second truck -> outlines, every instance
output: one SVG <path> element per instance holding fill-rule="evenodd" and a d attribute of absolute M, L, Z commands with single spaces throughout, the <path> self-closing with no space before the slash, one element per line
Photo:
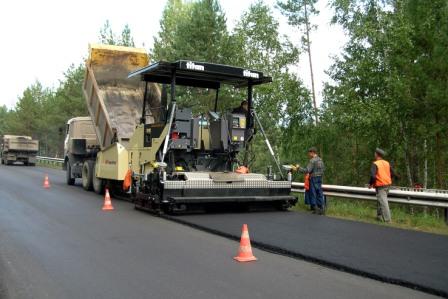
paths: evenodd
<path fill-rule="evenodd" d="M 274 180 L 272 175 L 253 173 L 243 173 L 235 171 L 239 166 L 248 166 L 238 160 L 239 153 L 250 143 L 255 132 L 256 115 L 253 110 L 253 87 L 271 82 L 271 78 L 258 71 L 223 65 L 183 60 L 149 64 L 149 57 L 143 49 L 114 46 L 91 45 L 83 89 L 90 117 L 69 120 L 67 133 L 65 166 L 67 173 L 67 183 L 72 185 L 77 177 L 82 177 L 84 189 L 92 189 L 101 194 L 106 186 L 114 192 L 126 194 L 135 202 L 137 208 L 170 213 L 187 211 L 218 204 L 242 206 L 260 205 L 286 209 L 295 204 L 298 200 L 291 195 L 291 182 L 286 180 Z M 179 86 L 216 91 L 212 111 L 207 108 L 195 115 L 190 107 L 177 107 L 176 95 Z M 249 114 L 218 112 L 219 90 L 225 85 L 240 89 L 246 89 Z M 90 124 L 90 129 L 78 130 L 78 138 L 74 138 L 77 124 Z M 267 141 L 271 154 L 272 149 Z"/>
<path fill-rule="evenodd" d="M 2 139 L 1 148 L 1 164 L 11 165 L 16 162 L 21 162 L 27 166 L 35 166 L 37 153 L 39 148 L 39 140 L 34 140 L 29 136 L 4 135 Z"/>

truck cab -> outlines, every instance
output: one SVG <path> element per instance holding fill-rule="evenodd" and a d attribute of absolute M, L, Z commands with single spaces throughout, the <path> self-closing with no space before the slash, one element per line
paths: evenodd
<path fill-rule="evenodd" d="M 94 127 L 90 117 L 76 117 L 67 121 L 66 128 L 66 135 L 64 145 L 64 168 L 67 174 L 67 182 L 70 186 L 74 184 L 76 178 L 83 178 L 83 187 L 87 189 L 91 189 L 94 169 L 94 163 L 99 147 Z M 84 180 L 83 176 L 83 170 L 86 175 Z"/>

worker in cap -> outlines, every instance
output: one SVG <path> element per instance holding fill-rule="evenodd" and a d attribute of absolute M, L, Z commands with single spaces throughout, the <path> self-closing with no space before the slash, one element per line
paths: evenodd
<path fill-rule="evenodd" d="M 324 197 L 322 187 L 322 179 L 324 172 L 325 167 L 322 159 L 318 156 L 318 152 L 316 147 L 310 147 L 308 153 L 309 161 L 306 168 L 303 168 L 298 165 L 295 166 L 295 170 L 309 175 L 309 190 L 310 194 L 309 199 L 310 207 L 313 213 L 321 215 L 325 214 L 325 210 Z"/>
<path fill-rule="evenodd" d="M 385 151 L 377 147 L 374 154 L 374 160 L 371 167 L 370 176 L 369 188 L 375 188 L 376 192 L 377 202 L 377 218 L 379 221 L 390 222 L 391 220 L 391 215 L 387 198 L 390 187 L 392 183 L 392 177 L 394 176 L 394 172 L 388 161 L 384 160 Z"/>

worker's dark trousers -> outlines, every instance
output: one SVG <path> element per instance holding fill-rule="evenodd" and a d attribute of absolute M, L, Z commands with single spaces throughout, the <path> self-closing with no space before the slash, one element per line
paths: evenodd
<path fill-rule="evenodd" d="M 322 209 L 324 206 L 324 200 L 322 188 L 322 179 L 321 175 L 316 177 L 311 177 L 310 180 L 310 190 L 311 196 L 310 200 L 311 206 L 318 205 L 316 206 Z"/>

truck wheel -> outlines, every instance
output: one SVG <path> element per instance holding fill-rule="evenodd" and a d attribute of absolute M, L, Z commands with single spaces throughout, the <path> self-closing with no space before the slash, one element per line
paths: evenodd
<path fill-rule="evenodd" d="M 71 172 L 71 166 L 69 162 L 67 162 L 66 173 L 66 181 L 68 185 L 74 185 L 75 181 L 75 178 L 72 177 Z"/>
<path fill-rule="evenodd" d="M 91 190 L 92 190 L 93 184 L 93 180 L 94 170 L 93 166 L 94 162 L 89 160 L 84 162 L 82 170 L 82 185 L 84 189 L 88 191 Z"/>
<path fill-rule="evenodd" d="M 94 175 L 93 173 L 93 189 L 95 193 L 100 194 L 100 195 L 104 193 L 104 180 L 100 178 L 96 177 L 95 173 Z"/>

